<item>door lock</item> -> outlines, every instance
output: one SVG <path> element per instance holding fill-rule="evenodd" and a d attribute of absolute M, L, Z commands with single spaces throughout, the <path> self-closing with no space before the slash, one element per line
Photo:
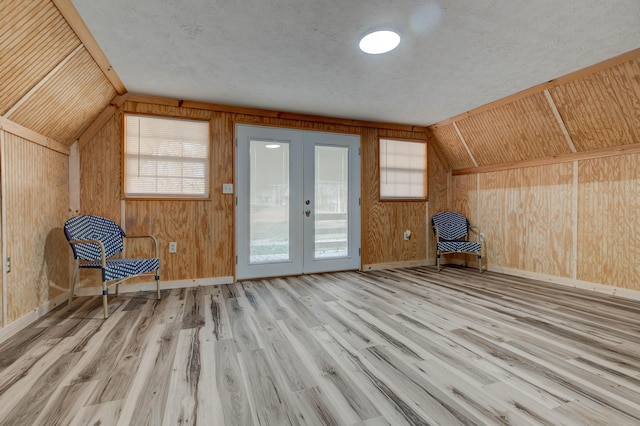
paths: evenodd
<path fill-rule="evenodd" d="M 309 217 L 311 213 L 311 212 L 310 210 L 306 210 L 305 213 L 306 216 Z"/>
<path fill-rule="evenodd" d="M 310 203 L 310 200 L 306 200 L 305 203 L 307 205 L 311 204 Z"/>

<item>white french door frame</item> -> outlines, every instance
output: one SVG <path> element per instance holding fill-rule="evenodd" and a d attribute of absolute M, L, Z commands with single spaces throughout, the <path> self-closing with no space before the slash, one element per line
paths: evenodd
<path fill-rule="evenodd" d="M 240 124 L 235 125 L 236 154 L 236 279 L 246 279 L 304 274 L 309 273 L 360 269 L 360 140 L 358 135 L 354 135 Z M 251 261 L 251 215 L 250 211 L 251 175 L 251 142 L 270 142 L 288 147 L 289 162 L 288 191 L 289 236 L 288 257 L 264 261 Z M 347 254 L 334 257 L 316 257 L 315 252 L 315 159 L 316 146 L 344 148 L 348 158 L 347 166 L 348 173 L 347 250 Z"/>

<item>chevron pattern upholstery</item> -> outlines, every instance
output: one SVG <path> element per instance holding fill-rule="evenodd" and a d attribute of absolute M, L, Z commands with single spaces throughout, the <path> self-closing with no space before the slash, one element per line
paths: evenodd
<path fill-rule="evenodd" d="M 479 262 L 480 272 L 482 272 L 482 266 L 481 262 L 483 250 L 483 243 L 480 241 L 468 241 L 469 230 L 471 227 L 467 218 L 463 215 L 459 213 L 451 211 L 444 211 L 433 216 L 432 221 L 432 225 L 437 236 L 436 249 L 436 258 L 438 270 L 440 270 L 440 262 L 442 254 L 455 253 L 476 254 Z"/>
<path fill-rule="evenodd" d="M 64 233 L 71 246 L 76 263 L 77 268 L 92 268 L 101 269 L 103 285 L 103 297 L 104 317 L 108 317 L 107 303 L 108 289 L 107 282 L 116 280 L 116 296 L 118 292 L 119 283 L 129 278 L 142 275 L 150 275 L 154 276 L 156 283 L 158 298 L 160 298 L 159 278 L 158 274 L 160 266 L 158 257 L 157 240 L 151 236 L 141 236 L 153 240 L 155 248 L 155 257 L 147 258 L 110 258 L 124 250 L 124 243 L 125 233 L 119 225 L 105 217 L 90 215 L 81 215 L 68 219 L 64 226 Z M 73 298 L 75 283 L 74 275 L 69 300 L 69 306 Z M 104 254 L 99 244 L 87 240 L 99 241 L 104 248 Z"/>
<path fill-rule="evenodd" d="M 438 241 L 437 246 L 438 250 L 442 251 L 451 252 L 481 252 L 481 244 L 478 242 L 456 241 Z"/>
<path fill-rule="evenodd" d="M 105 281 L 109 281 L 138 275 L 159 269 L 159 259 L 155 258 L 145 258 L 135 259 L 119 258 L 117 259 L 110 259 L 106 261 L 106 267 L 103 273 Z M 97 261 L 96 262 L 86 263 L 80 265 L 81 268 L 101 268 L 101 262 Z"/>

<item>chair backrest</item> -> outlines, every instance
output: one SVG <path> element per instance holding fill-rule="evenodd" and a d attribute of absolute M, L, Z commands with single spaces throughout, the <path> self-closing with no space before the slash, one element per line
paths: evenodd
<path fill-rule="evenodd" d="M 107 258 L 123 250 L 123 238 L 125 234 L 121 227 L 114 222 L 106 218 L 100 216 L 86 215 L 81 215 L 68 219 L 64 225 L 64 232 L 68 241 L 75 240 L 98 240 L 102 242 L 105 248 L 105 252 Z M 85 260 L 95 260 L 100 258 L 101 254 L 100 248 L 95 244 L 72 244 L 71 247 L 74 254 L 74 258 Z"/>
<path fill-rule="evenodd" d="M 446 240 L 454 240 L 466 237 L 468 232 L 469 222 L 465 216 L 459 213 L 451 211 L 444 211 L 434 215 L 432 219 L 432 225 L 437 226 L 438 228 L 440 238 Z"/>

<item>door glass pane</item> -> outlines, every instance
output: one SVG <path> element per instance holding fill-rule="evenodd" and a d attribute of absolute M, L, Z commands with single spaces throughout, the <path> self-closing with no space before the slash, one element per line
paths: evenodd
<path fill-rule="evenodd" d="M 348 147 L 325 146 L 315 145 L 315 192 L 314 255 L 315 259 L 335 258 L 348 256 Z"/>
<path fill-rule="evenodd" d="M 249 210 L 250 264 L 276 263 L 290 260 L 289 215 L 290 210 L 289 197 L 289 143 L 284 141 L 278 141 L 250 140 L 250 195 Z"/>

